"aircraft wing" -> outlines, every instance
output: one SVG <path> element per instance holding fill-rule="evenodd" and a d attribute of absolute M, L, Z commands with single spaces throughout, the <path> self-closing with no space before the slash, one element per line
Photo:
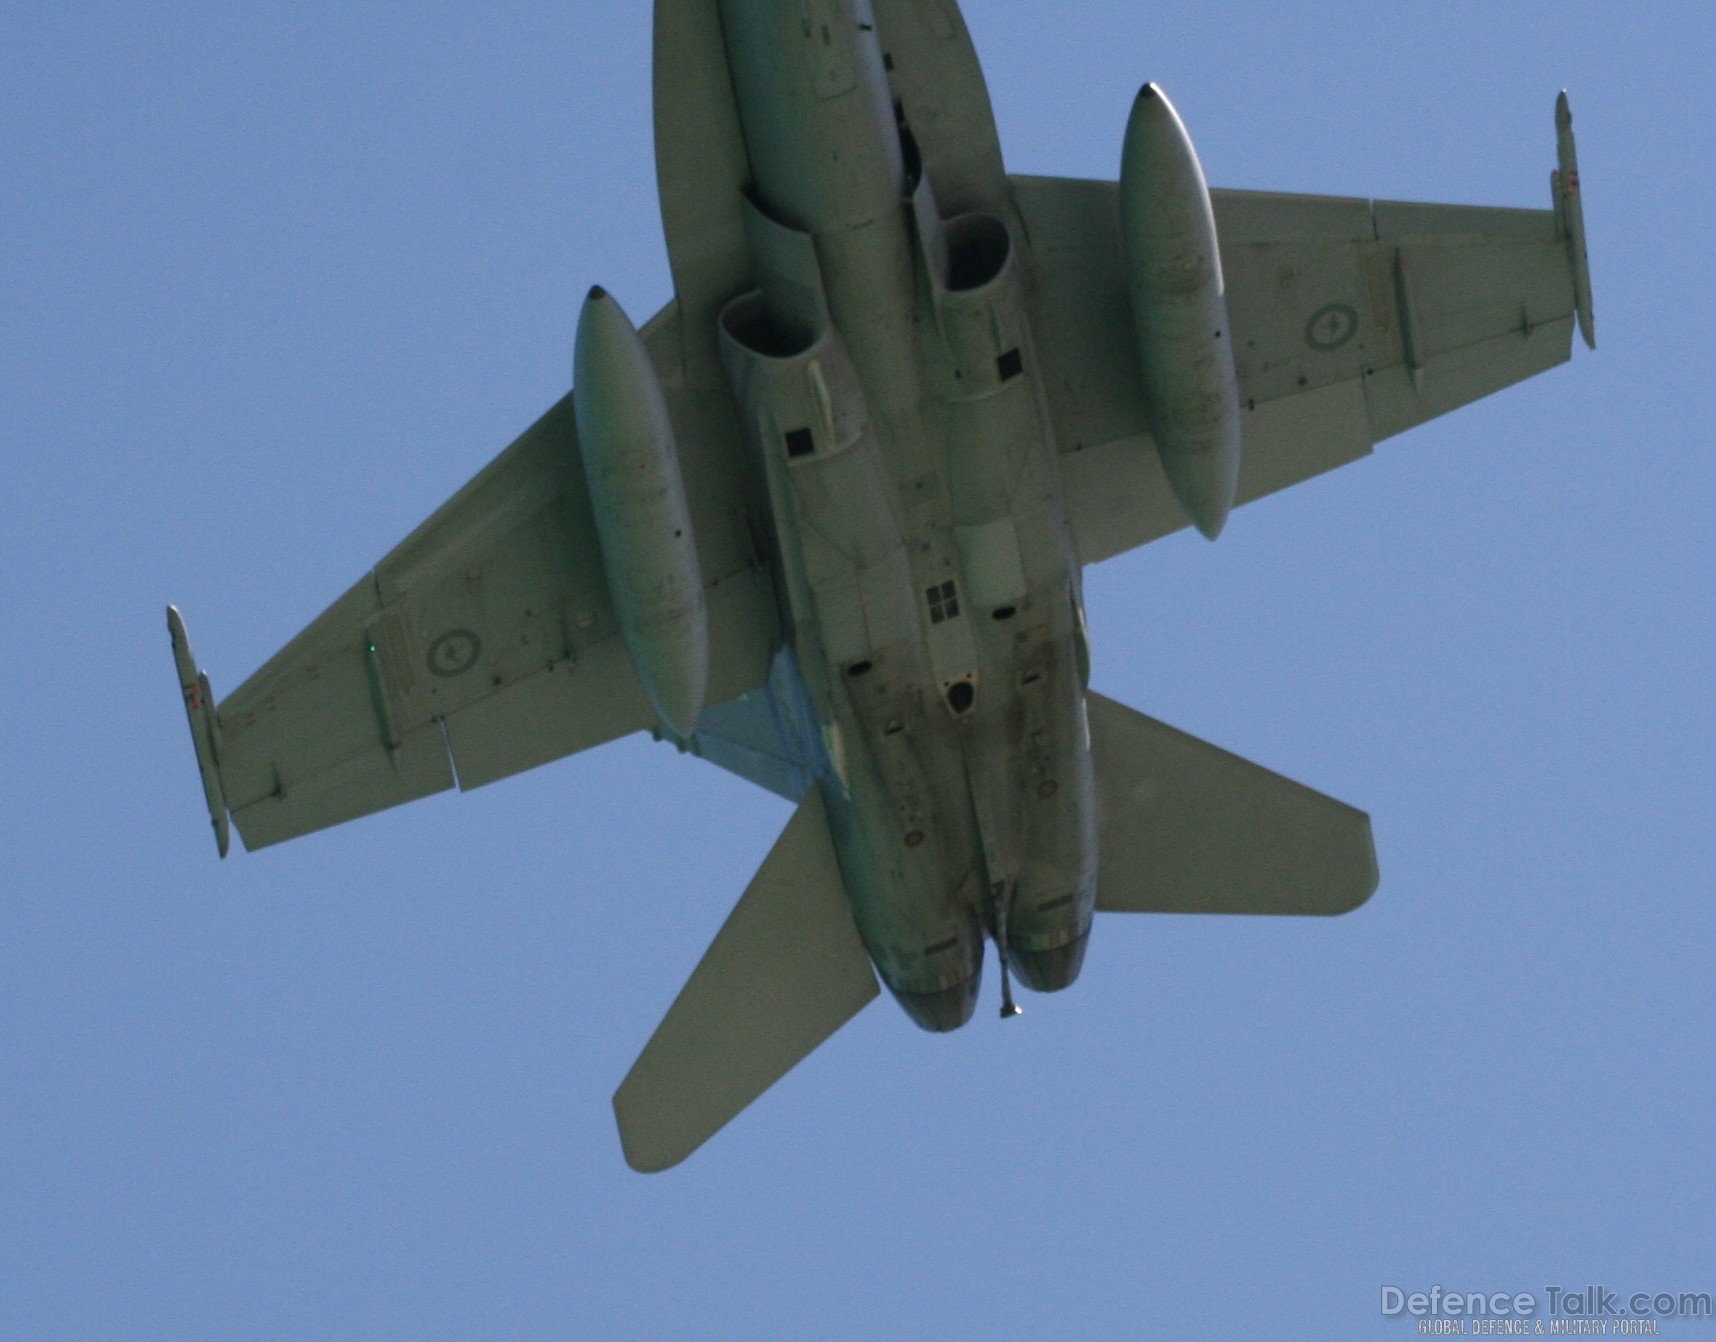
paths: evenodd
<path fill-rule="evenodd" d="M 1420 204 L 1257 192 L 1212 190 L 1243 416 L 1242 464 L 1236 501 L 1247 502 L 1369 454 L 1373 443 L 1568 360 L 1575 319 L 1574 268 L 1557 211 Z M 1097 562 L 1188 525 L 1161 471 L 1145 419 L 1120 237 L 1116 183 L 1016 176 L 1010 180 L 1035 260 L 1036 291 L 1033 325 L 1059 444 L 1069 513 L 1083 562 Z"/>
<path fill-rule="evenodd" d="M 576 437 L 570 393 L 218 707 L 213 727 L 216 791 L 251 850 L 455 786 L 468 789 L 657 724 L 633 671 L 611 606 Z M 715 705 L 763 685 L 778 641 L 771 583 L 754 550 L 744 505 L 744 456 L 730 406 L 723 398 L 683 387 L 677 309 L 670 305 L 643 332 L 668 394 L 705 579 L 712 637 L 709 702 Z"/>

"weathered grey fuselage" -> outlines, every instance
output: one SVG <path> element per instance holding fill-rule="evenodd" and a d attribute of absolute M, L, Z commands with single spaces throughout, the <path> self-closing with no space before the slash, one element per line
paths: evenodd
<path fill-rule="evenodd" d="M 1093 777 L 1084 705 L 1085 656 L 1077 565 L 1063 519 L 1056 465 L 1026 314 L 1029 256 L 1008 206 L 943 219 L 893 96 L 866 0 L 720 0 L 725 52 L 749 169 L 743 224 L 753 286 L 719 311 L 721 362 L 767 481 L 788 635 L 822 734 L 821 775 L 837 852 L 858 928 L 882 977 L 919 1025 L 950 1030 L 969 1018 L 975 1002 L 986 934 L 1003 933 L 1019 977 L 1038 990 L 1064 987 L 1076 977 L 1091 924 L 1097 864 Z"/>

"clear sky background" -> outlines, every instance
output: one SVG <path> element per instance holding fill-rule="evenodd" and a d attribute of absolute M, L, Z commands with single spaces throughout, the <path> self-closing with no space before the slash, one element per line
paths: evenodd
<path fill-rule="evenodd" d="M 1184 532 L 1086 575 L 1098 689 L 1370 811 L 1384 875 L 1369 905 L 1334 922 L 1099 919 L 1081 983 L 998 1023 L 993 972 L 970 1028 L 930 1038 L 883 998 L 680 1169 L 644 1178 L 622 1164 L 608 1098 L 789 815 L 786 803 L 638 738 L 466 795 L 448 794 L 262 853 L 215 861 L 161 614 L 175 600 L 218 692 L 230 690 L 567 389 L 578 300 L 599 281 L 641 320 L 670 296 L 651 162 L 648 8 L 645 4 L 6 4 L 0 20 L 0 1078 L 0 1335 L 8 1338 L 1407 1337 L 1411 1324 L 1379 1317 L 1379 1288 L 1716 1290 L 1712 525 L 1716 492 L 1711 78 L 1716 11 L 1704 4 L 1321 3 L 1270 7 L 974 0 L 967 7 L 1013 171 L 1112 177 L 1132 93 L 1153 77 L 1177 100 L 1214 185 L 1525 206 L 1548 205 L 1555 91 L 1570 89 L 1582 153 L 1600 352 L 1381 446 L 1373 458 L 1240 511 L 1215 546 Z"/>

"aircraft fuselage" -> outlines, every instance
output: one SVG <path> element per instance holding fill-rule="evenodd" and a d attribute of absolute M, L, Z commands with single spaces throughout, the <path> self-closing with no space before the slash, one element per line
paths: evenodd
<path fill-rule="evenodd" d="M 961 1026 L 974 1010 L 986 935 L 995 936 L 1023 981 L 1040 991 L 1066 987 L 1077 975 L 1092 922 L 1097 867 L 1095 794 L 1083 689 L 1088 674 L 1077 564 L 1060 499 L 1055 446 L 1037 377 L 1024 299 L 1029 259 L 1015 220 L 984 212 L 942 220 L 890 96 L 882 52 L 863 0 L 785 6 L 767 0 L 720 0 L 727 58 L 751 174 L 744 227 L 756 285 L 720 312 L 722 361 L 767 481 L 789 640 L 823 736 L 819 770 L 837 854 L 859 932 L 883 980 L 918 1024 L 939 1031 Z"/>

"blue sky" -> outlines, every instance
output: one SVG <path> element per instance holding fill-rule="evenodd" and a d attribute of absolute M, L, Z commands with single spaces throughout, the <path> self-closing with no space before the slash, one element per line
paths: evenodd
<path fill-rule="evenodd" d="M 1331 923 L 1105 918 L 1078 987 L 997 1023 L 993 977 L 970 1029 L 926 1037 L 882 1001 L 681 1168 L 645 1179 L 621 1163 L 608 1098 L 789 814 L 785 803 L 638 739 L 466 795 L 445 795 L 260 854 L 215 861 L 173 678 L 161 607 L 179 602 L 217 690 L 230 690 L 566 389 L 578 299 L 599 281 L 640 318 L 670 297 L 651 164 L 646 5 L 10 5 L 0 17 L 0 562 L 4 565 L 0 795 L 0 1328 L 7 1338 L 1406 1337 L 1411 1324 L 1379 1317 L 1379 1288 L 1716 1290 L 1713 1028 L 1712 534 L 1715 494 L 1709 84 L 1716 16 L 1707 6 L 1455 3 L 1231 8 L 976 0 L 967 7 L 1013 171 L 1112 176 L 1131 94 L 1150 77 L 1175 97 L 1214 185 L 1530 206 L 1547 204 L 1555 91 L 1570 89 L 1580 141 L 1601 352 L 1381 446 L 1374 458 L 1238 512 L 1217 545 L 1177 535 L 1087 574 L 1097 688 L 1370 811 L 1384 878 L 1369 906 Z"/>

